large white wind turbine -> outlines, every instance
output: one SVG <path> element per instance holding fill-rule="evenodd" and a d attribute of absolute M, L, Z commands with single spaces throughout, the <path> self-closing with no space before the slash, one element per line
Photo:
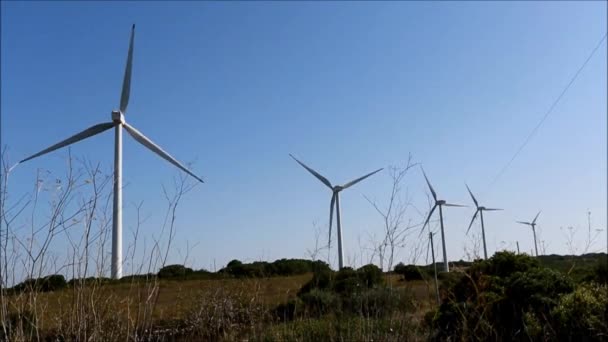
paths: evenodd
<path fill-rule="evenodd" d="M 20 161 L 18 164 L 40 156 L 98 134 L 113 128 L 115 129 L 114 164 L 113 213 L 112 252 L 111 274 L 113 279 L 118 279 L 122 277 L 122 129 L 123 127 L 135 140 L 199 181 L 203 183 L 203 180 L 194 174 L 174 158 L 132 126 L 125 121 L 124 115 L 126 111 L 129 99 L 132 67 L 134 36 L 135 25 L 133 25 L 131 33 L 126 67 L 123 82 L 119 110 L 113 110 L 111 114 L 112 121 L 98 124 L 91 127 Z"/>
<path fill-rule="evenodd" d="M 487 208 L 479 205 L 478 202 L 472 193 L 469 187 L 465 184 L 470 195 L 475 205 L 476 209 L 466 233 L 468 234 L 469 231 L 476 218 L 479 212 L 480 217 L 482 232 L 482 236 L 484 251 L 484 259 L 488 259 L 487 250 L 484 222 L 483 215 L 483 211 L 498 211 L 503 209 L 493 208 Z"/>
<path fill-rule="evenodd" d="M 421 233 L 429 222 L 432 215 L 436 208 L 439 207 L 440 222 L 443 254 L 444 268 L 444 272 L 449 272 L 449 267 L 448 263 L 446 247 L 444 229 L 442 206 L 455 207 L 467 207 L 463 205 L 453 204 L 448 203 L 444 200 L 439 200 L 436 193 L 426 175 L 423 168 L 421 168 L 427 184 L 435 201 L 434 205 L 430 211 L 428 216 L 422 228 Z"/>
<path fill-rule="evenodd" d="M 343 253 L 342 234 L 341 219 L 340 208 L 339 193 L 343 190 L 348 188 L 382 170 L 383 168 L 379 169 L 354 180 L 343 185 L 338 185 L 334 186 L 324 177 L 314 170 L 310 168 L 290 154 L 293 159 L 313 175 L 324 184 L 332 190 L 332 195 L 330 205 L 329 232 L 328 247 L 330 246 L 331 240 L 331 232 L 333 217 L 334 206 L 335 206 L 336 213 L 338 245 L 339 269 L 344 267 L 343 261 L 344 257 Z"/>
<path fill-rule="evenodd" d="M 530 226 L 532 228 L 534 239 L 534 243 L 536 255 L 538 258 L 538 254 L 537 241 L 535 229 L 536 225 L 536 221 L 538 217 L 541 212 L 539 211 L 535 217 L 532 221 L 533 222 L 529 222 L 515 221 L 518 223 Z"/>

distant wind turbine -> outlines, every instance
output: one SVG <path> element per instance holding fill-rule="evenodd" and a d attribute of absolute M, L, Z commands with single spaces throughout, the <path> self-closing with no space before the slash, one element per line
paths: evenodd
<path fill-rule="evenodd" d="M 337 230 L 338 242 L 339 270 L 344 267 L 343 261 L 344 261 L 343 251 L 342 232 L 341 222 L 340 205 L 339 194 L 342 190 L 346 189 L 367 178 L 383 170 L 383 168 L 379 169 L 347 183 L 343 185 L 332 186 L 328 179 L 327 179 L 317 172 L 300 161 L 291 154 L 289 155 L 299 164 L 329 188 L 332 190 L 332 195 L 330 205 L 329 230 L 328 247 L 329 248 L 331 241 L 331 231 L 333 218 L 334 206 L 336 211 Z"/>
<path fill-rule="evenodd" d="M 449 268 L 445 240 L 444 227 L 442 209 L 443 206 L 454 207 L 467 207 L 463 205 L 446 203 L 446 200 L 439 200 L 436 193 L 426 175 L 423 168 L 421 168 L 427 184 L 431 192 L 434 199 L 435 203 L 430 211 L 428 216 L 422 228 L 422 232 L 428 223 L 433 213 L 438 206 L 439 208 L 440 221 L 442 244 L 444 264 L 444 271 L 449 273 Z"/>
<path fill-rule="evenodd" d="M 436 294 L 437 304 L 440 305 L 440 296 L 438 284 L 438 278 L 437 265 L 435 259 L 434 245 L 433 236 L 436 233 L 429 231 L 429 241 L 430 249 L 432 257 L 432 261 L 434 268 L 434 282 Z M 427 252 L 428 254 L 428 250 L 427 248 Z M 427 258 L 428 260 L 428 256 L 427 254 Z"/>
<path fill-rule="evenodd" d="M 483 215 L 483 211 L 497 211 L 503 209 L 493 208 L 487 208 L 479 205 L 477 201 L 469 187 L 465 184 L 470 195 L 475 205 L 476 210 L 472 218 L 469 226 L 467 230 L 467 235 L 470 230 L 479 212 L 480 217 L 482 232 L 482 236 L 484 251 L 484 259 L 488 259 L 485 231 Z"/>
<path fill-rule="evenodd" d="M 536 255 L 537 257 L 538 255 L 537 241 L 535 229 L 536 225 L 536 221 L 541 212 L 540 210 L 531 222 L 515 221 L 518 223 L 530 226 L 532 228 L 534 239 L 534 243 Z"/>
<path fill-rule="evenodd" d="M 115 129 L 114 164 L 113 213 L 112 250 L 111 277 L 119 280 L 122 276 L 122 129 L 123 127 L 135 140 L 202 183 L 203 181 L 183 165 L 144 135 L 135 128 L 127 123 L 124 118 L 129 100 L 131 79 L 135 25 L 132 25 L 128 54 L 121 95 L 119 110 L 113 110 L 111 114 L 112 121 L 98 124 L 91 127 L 20 161 L 19 164 L 93 136 L 113 128 Z"/>

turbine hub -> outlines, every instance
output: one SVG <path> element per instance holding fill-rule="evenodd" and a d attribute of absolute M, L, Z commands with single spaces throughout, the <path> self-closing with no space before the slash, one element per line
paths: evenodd
<path fill-rule="evenodd" d="M 335 192 L 336 193 L 341 191 L 344 189 L 340 186 L 336 185 L 335 187 L 334 185 L 333 192 Z"/>
<path fill-rule="evenodd" d="M 446 201 L 444 200 L 437 200 L 436 203 L 438 205 L 442 205 L 446 204 Z"/>
<path fill-rule="evenodd" d="M 486 208 L 482 206 L 477 208 L 481 211 L 486 210 Z"/>
<path fill-rule="evenodd" d="M 112 110 L 112 121 L 116 123 L 125 124 L 124 115 L 119 111 L 114 110 L 113 112 Z"/>

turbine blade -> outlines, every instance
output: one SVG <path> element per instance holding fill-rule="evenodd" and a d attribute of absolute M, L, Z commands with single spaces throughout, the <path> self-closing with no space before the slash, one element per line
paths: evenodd
<path fill-rule="evenodd" d="M 450 207 L 467 207 L 469 206 L 456 204 L 445 203 L 444 205 Z"/>
<path fill-rule="evenodd" d="M 470 222 L 470 224 L 467 230 L 466 234 L 468 235 L 469 232 L 475 219 L 476 218 L 478 213 L 479 213 L 479 210 L 476 210 Z"/>
<path fill-rule="evenodd" d="M 465 186 L 466 186 L 469 193 L 472 199 L 475 204 L 476 207 L 479 207 L 478 203 L 472 192 L 466 183 L 465 182 Z"/>
<path fill-rule="evenodd" d="M 126 130 L 135 140 L 149 149 L 164 159 L 168 161 L 202 183 L 204 183 L 204 181 L 189 170 L 178 161 L 149 139 L 136 129 L 128 124 L 124 122 L 124 126 Z"/>
<path fill-rule="evenodd" d="M 366 175 L 356 179 L 343 185 L 342 188 L 345 189 L 352 186 L 361 181 L 383 170 L 383 168 L 381 168 L 377 170 L 370 173 Z"/>
<path fill-rule="evenodd" d="M 437 201 L 437 197 L 436 193 L 427 177 L 423 168 L 421 167 L 424 177 L 430 190 L 435 201 Z"/>
<path fill-rule="evenodd" d="M 127 60 L 123 82 L 120 103 L 120 111 L 125 115 L 127 107 L 129 101 L 132 69 L 133 50 L 134 40 L 134 35 L 135 25 L 133 24 L 131 33 Z"/>
<path fill-rule="evenodd" d="M 79 141 L 98 134 L 103 132 L 115 126 L 115 122 L 108 122 L 95 125 L 88 128 L 83 131 L 72 136 L 41 151 L 22 160 L 17 164 L 22 163 L 37 157 L 61 148 L 70 145 Z"/>
<path fill-rule="evenodd" d="M 426 220 L 421 230 L 420 235 L 421 235 L 424 230 L 424 229 L 429 222 L 432 215 L 434 211 L 438 205 L 436 203 L 432 208 L 428 215 Z"/>
<path fill-rule="evenodd" d="M 333 193 L 332 196 L 330 204 L 330 213 L 328 241 L 328 248 L 330 248 L 331 242 L 331 235 L 333 218 L 333 214 L 335 203 L 336 193 Z"/>
<path fill-rule="evenodd" d="M 318 179 L 327 186 L 331 189 L 333 190 L 333 186 L 331 184 L 327 179 L 311 168 L 310 168 L 303 163 L 301 162 L 291 154 L 289 154 L 294 160 L 307 170 Z"/>
<path fill-rule="evenodd" d="M 495 208 L 485 208 L 484 211 L 501 211 L 505 209 Z"/>
<path fill-rule="evenodd" d="M 532 224 L 535 224 L 537 219 L 539 216 L 541 212 L 542 211 L 539 211 L 532 222 Z"/>
<path fill-rule="evenodd" d="M 532 225 L 532 224 L 528 222 L 516 221 L 518 223 L 526 225 Z"/>

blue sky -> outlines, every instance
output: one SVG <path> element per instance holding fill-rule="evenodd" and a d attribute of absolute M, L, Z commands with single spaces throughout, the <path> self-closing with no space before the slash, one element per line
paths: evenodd
<path fill-rule="evenodd" d="M 529 144 L 495 185 L 490 183 L 551 105 L 606 32 L 606 4 L 602 2 L 334 2 L 330 3 L 308 2 L 149 2 L 2 2 L 2 144 L 9 146 L 10 159 L 17 160 L 95 123 L 107 121 L 118 104 L 131 23 L 137 24 L 131 97 L 126 120 L 182 161 L 189 162 L 207 180 L 184 198 L 178 213 L 178 231 L 171 261 L 178 261 L 188 243 L 191 263 L 198 268 L 229 261 L 303 257 L 314 242 L 313 220 L 326 230 L 331 192 L 288 157 L 292 153 L 336 183 L 346 182 L 374 169 L 404 162 L 409 153 L 422 164 L 439 194 L 449 201 L 471 204 L 464 183 L 468 183 L 484 204 L 507 209 L 486 217 L 489 250 L 515 246 L 516 240 L 526 252 L 533 248 L 531 232 L 513 220 L 531 220 L 540 209 L 539 227 L 548 253 L 568 253 L 562 226 L 587 227 L 587 210 L 591 211 L 594 228 L 606 228 L 606 45 L 605 41 Z M 143 201 L 148 235 L 160 230 L 165 205 L 160 184 L 169 184 L 178 171 L 124 135 L 125 231 L 134 221 L 133 204 Z M 341 198 L 346 258 L 360 260 L 368 234 L 380 234 L 381 220 L 361 194 L 383 201 L 388 195 L 389 177 L 382 173 L 344 192 Z M 449 259 L 461 259 L 470 240 L 465 234 L 473 209 L 445 210 Z M 16 192 L 29 191 L 38 167 L 64 173 L 66 149 L 19 166 L 11 177 Z M 73 146 L 72 153 L 101 163 L 108 171 L 113 163 L 113 134 L 109 132 Z M 417 168 L 407 178 L 409 193 L 416 206 L 425 210 L 427 189 Z M 605 248 L 605 235 L 600 236 L 595 249 Z M 416 211 L 409 212 L 413 222 L 423 219 Z M 410 250 L 399 251 L 405 259 Z"/>

